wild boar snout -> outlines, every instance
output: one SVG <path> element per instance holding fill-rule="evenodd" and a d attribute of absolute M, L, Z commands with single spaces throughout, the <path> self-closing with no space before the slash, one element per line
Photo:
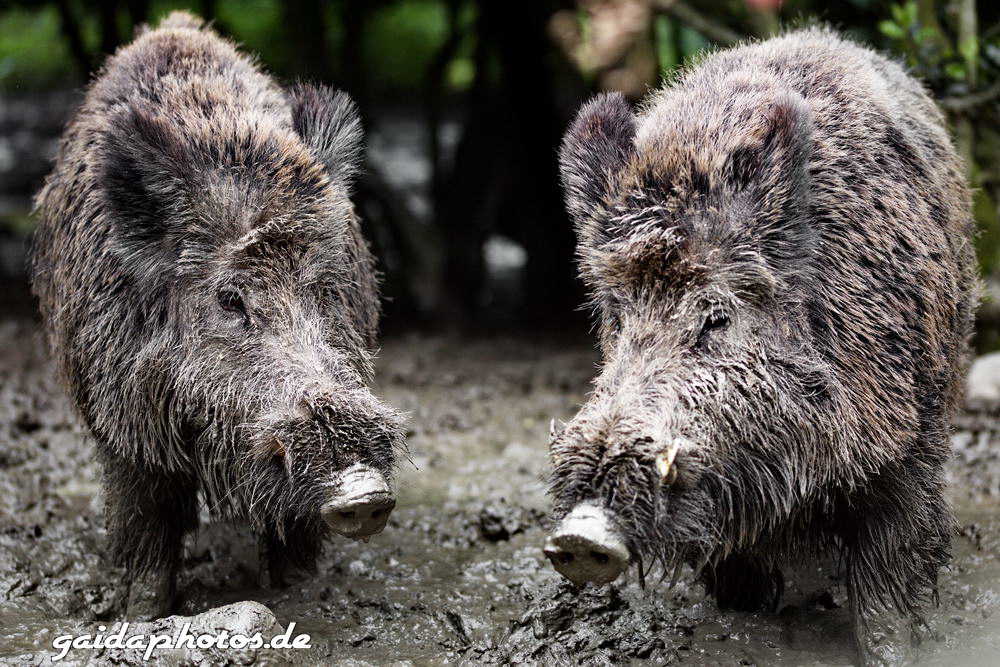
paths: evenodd
<path fill-rule="evenodd" d="M 334 493 L 322 507 L 321 512 L 323 518 L 333 531 L 345 537 L 367 541 L 369 537 L 383 530 L 396 503 L 395 497 L 385 476 L 377 470 L 362 464 L 357 464 L 339 474 Z"/>
<path fill-rule="evenodd" d="M 333 532 L 352 539 L 365 539 L 383 530 L 396 503 L 391 483 L 397 452 L 402 446 L 403 433 L 400 415 L 383 403 L 364 387 L 354 387 L 344 384 L 309 388 L 296 394 L 257 423 L 259 463 L 266 465 L 267 456 L 279 456 L 283 461 L 283 473 L 295 492 L 297 511 L 321 521 Z"/>
<path fill-rule="evenodd" d="M 578 505 L 559 523 L 546 541 L 543 551 L 557 571 L 578 587 L 589 583 L 599 585 L 612 582 L 627 568 L 630 559 L 629 551 L 613 518 L 608 510 L 588 501 Z"/>

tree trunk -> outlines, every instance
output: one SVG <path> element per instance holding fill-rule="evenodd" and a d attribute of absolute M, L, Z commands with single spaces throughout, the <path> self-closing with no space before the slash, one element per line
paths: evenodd
<path fill-rule="evenodd" d="M 288 0 L 283 5 L 285 22 L 293 54 L 293 66 L 296 74 L 306 79 L 325 82 L 331 80 L 326 38 L 325 3 L 320 0 Z"/>
<path fill-rule="evenodd" d="M 58 0 L 54 3 L 59 14 L 61 31 L 67 40 L 70 52 L 83 79 L 87 81 L 93 68 L 92 59 L 83 42 L 79 24 L 69 5 L 68 0 Z"/>

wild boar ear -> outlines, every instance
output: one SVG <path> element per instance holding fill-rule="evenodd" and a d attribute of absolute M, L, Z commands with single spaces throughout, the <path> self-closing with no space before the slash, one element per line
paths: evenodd
<path fill-rule="evenodd" d="M 747 142 L 733 152 L 728 167 L 730 181 L 741 187 L 762 185 L 769 186 L 782 181 L 788 176 L 794 177 L 788 187 L 795 188 L 803 186 L 811 153 L 813 130 L 811 112 L 805 100 L 797 94 L 785 93 L 775 97 L 763 111 L 760 122 L 747 133 Z"/>
<path fill-rule="evenodd" d="M 624 96 L 618 92 L 601 94 L 584 105 L 564 137 L 559 156 L 561 176 L 567 207 L 577 225 L 578 241 L 582 243 L 596 241 L 596 231 L 588 221 L 594 221 L 618 171 L 625 165 L 634 151 L 634 138 L 636 130 L 635 116 Z"/>
<path fill-rule="evenodd" d="M 349 188 L 360 167 L 363 149 L 363 129 L 356 105 L 347 93 L 324 86 L 297 84 L 288 91 L 288 98 L 292 108 L 292 116 L 295 130 L 326 168 L 331 180 Z"/>
<path fill-rule="evenodd" d="M 107 213 L 110 217 L 111 227 L 120 246 L 126 253 L 144 255 L 153 261 L 176 254 L 176 238 L 182 230 L 175 227 L 178 213 L 189 205 L 184 193 L 192 191 L 191 180 L 197 170 L 193 169 L 187 147 L 165 118 L 141 107 L 128 107 L 112 118 L 104 138 L 99 169 Z"/>
<path fill-rule="evenodd" d="M 754 211 L 754 229 L 763 251 L 774 259 L 787 259 L 809 252 L 812 231 L 804 217 L 808 209 L 810 182 L 809 166 L 813 141 L 813 123 L 811 111 L 806 101 L 799 94 L 776 95 L 763 113 L 762 123 L 748 137 L 750 141 L 732 153 L 727 168 L 727 175 L 735 190 L 741 192 L 750 210 Z"/>

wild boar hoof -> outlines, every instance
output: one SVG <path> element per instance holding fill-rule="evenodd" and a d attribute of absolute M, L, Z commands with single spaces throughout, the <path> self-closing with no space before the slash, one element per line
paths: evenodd
<path fill-rule="evenodd" d="M 166 574 L 152 573 L 135 577 L 129 586 L 127 606 L 125 616 L 128 621 L 149 621 L 169 615 L 173 608 L 174 586 L 173 577 Z"/>

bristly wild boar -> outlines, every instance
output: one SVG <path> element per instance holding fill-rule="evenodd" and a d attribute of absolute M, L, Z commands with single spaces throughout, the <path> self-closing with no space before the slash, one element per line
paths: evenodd
<path fill-rule="evenodd" d="M 614 581 L 630 561 L 658 560 L 673 573 L 690 563 L 722 608 L 774 608 L 783 588 L 781 564 L 827 549 L 839 550 L 846 565 L 846 579 L 859 649 L 871 649 L 866 621 L 892 610 L 917 620 L 921 604 L 935 588 L 938 569 L 948 560 L 952 520 L 943 495 L 942 464 L 949 455 L 949 416 L 960 397 L 976 298 L 969 191 L 937 108 L 919 85 L 894 63 L 821 29 L 812 29 L 710 55 L 651 98 L 636 115 L 618 94 L 602 95 L 581 109 L 560 150 L 566 200 L 577 229 L 580 274 L 591 291 L 604 361 L 589 401 L 551 444 L 555 528 L 545 548 L 556 568 L 575 583 Z"/>
<path fill-rule="evenodd" d="M 217 516 L 246 516 L 259 539 L 273 586 L 281 584 L 287 567 L 312 567 L 328 531 L 363 539 L 382 530 L 393 506 L 392 472 L 403 443 L 400 416 L 369 392 L 379 306 L 376 272 L 348 194 L 361 152 L 362 132 L 355 107 L 346 94 L 303 84 L 286 92 L 237 49 L 187 13 L 175 13 L 109 58 L 64 135 L 55 168 L 37 199 L 39 222 L 33 249 L 33 281 L 50 344 L 80 413 L 94 435 L 103 469 L 110 551 L 129 574 L 129 617 L 152 617 L 169 611 L 184 534 L 196 526 L 199 491 Z"/>

